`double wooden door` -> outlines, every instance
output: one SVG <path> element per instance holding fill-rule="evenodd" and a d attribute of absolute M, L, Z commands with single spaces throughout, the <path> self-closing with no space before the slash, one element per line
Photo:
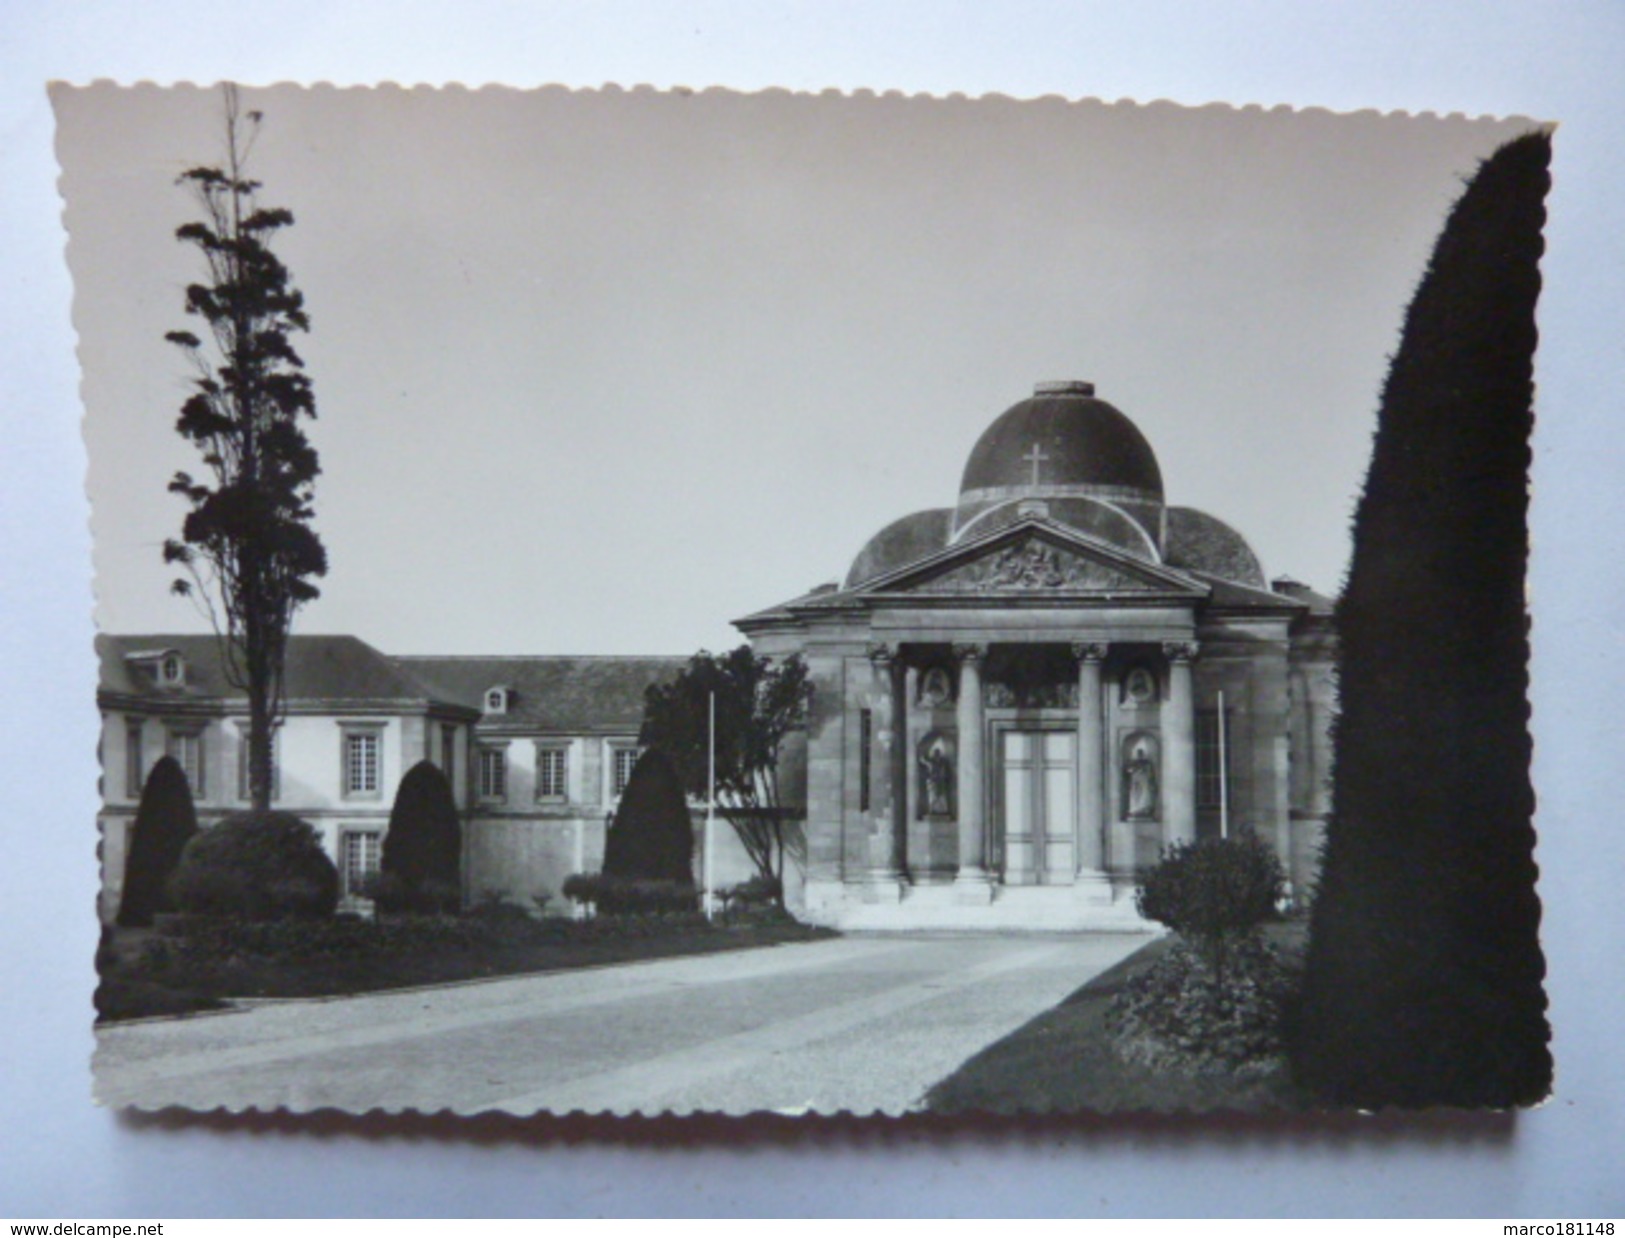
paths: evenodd
<path fill-rule="evenodd" d="M 999 749 L 1001 768 L 1001 808 L 1000 821 L 1003 879 L 1008 885 L 1073 884 L 1076 872 L 1076 789 L 1077 785 L 1076 732 L 1070 729 L 1028 730 L 1002 730 Z"/>

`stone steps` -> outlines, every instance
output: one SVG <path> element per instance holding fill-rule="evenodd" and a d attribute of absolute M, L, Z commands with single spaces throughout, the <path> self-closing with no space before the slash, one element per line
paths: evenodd
<path fill-rule="evenodd" d="M 1070 886 L 983 886 L 884 884 L 875 887 L 830 885 L 821 890 L 809 889 L 804 918 L 848 932 L 968 931 L 1077 932 L 1081 931 L 1150 933 L 1160 929 L 1137 914 L 1131 890 L 1115 891 L 1107 880 L 1098 878 Z"/>

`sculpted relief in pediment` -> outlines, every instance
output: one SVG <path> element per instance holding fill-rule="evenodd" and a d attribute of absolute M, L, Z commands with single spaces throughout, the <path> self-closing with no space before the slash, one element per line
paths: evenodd
<path fill-rule="evenodd" d="M 1148 589 L 1146 582 L 1103 562 L 1052 545 L 1037 537 L 1030 537 L 999 552 L 952 569 L 917 586 L 915 592 L 980 594 L 1020 592 L 1117 592 Z"/>

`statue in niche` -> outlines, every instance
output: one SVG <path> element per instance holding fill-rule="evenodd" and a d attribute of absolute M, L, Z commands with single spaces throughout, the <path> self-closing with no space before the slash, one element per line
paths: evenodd
<path fill-rule="evenodd" d="M 920 682 L 919 697 L 920 704 L 927 708 L 936 708 L 946 703 L 951 698 L 951 683 L 947 671 L 941 667 L 932 667 L 924 672 Z"/>
<path fill-rule="evenodd" d="M 951 742 L 940 733 L 932 732 L 921 741 L 918 757 L 919 775 L 918 815 L 920 819 L 948 819 L 954 816 L 953 803 L 955 776 Z"/>
<path fill-rule="evenodd" d="M 1122 800 L 1124 816 L 1127 820 L 1156 820 L 1159 781 L 1153 740 L 1145 734 L 1132 735 L 1127 744 L 1122 773 Z"/>

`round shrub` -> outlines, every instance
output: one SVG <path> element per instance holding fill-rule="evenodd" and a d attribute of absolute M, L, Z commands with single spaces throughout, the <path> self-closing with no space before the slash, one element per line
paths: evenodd
<path fill-rule="evenodd" d="M 172 910 L 166 887 L 189 841 L 197 832 L 197 821 L 191 792 L 184 770 L 174 758 L 166 755 L 156 762 L 146 780 L 130 834 L 121 899 L 117 917 L 118 925 L 126 927 L 151 925 L 154 915 Z"/>
<path fill-rule="evenodd" d="M 311 826 L 288 812 L 235 813 L 189 841 L 168 887 L 176 908 L 194 914 L 225 916 L 251 920 L 331 916 L 339 895 L 339 875 Z"/>
<path fill-rule="evenodd" d="M 1284 890 L 1284 873 L 1273 851 L 1253 834 L 1226 839 L 1208 839 L 1173 845 L 1165 850 L 1162 860 L 1143 874 L 1136 893 L 1136 904 L 1142 916 L 1166 925 L 1200 949 L 1222 951 L 1225 940 L 1247 934 L 1276 914 L 1276 904 Z"/>
<path fill-rule="evenodd" d="M 775 880 L 758 874 L 738 884 L 717 890 L 716 894 L 726 919 L 747 921 L 785 919 L 789 917 L 782 909 L 780 884 Z"/>
<path fill-rule="evenodd" d="M 598 872 L 580 872 L 570 874 L 562 884 L 561 891 L 564 897 L 590 911 L 597 905 L 602 889 L 602 878 Z"/>
<path fill-rule="evenodd" d="M 441 769 L 426 759 L 413 766 L 402 779 L 394 801 L 380 860 L 380 875 L 387 879 L 378 884 L 375 901 L 380 911 L 437 914 L 457 912 L 461 904 L 461 825 L 451 785 Z"/>

